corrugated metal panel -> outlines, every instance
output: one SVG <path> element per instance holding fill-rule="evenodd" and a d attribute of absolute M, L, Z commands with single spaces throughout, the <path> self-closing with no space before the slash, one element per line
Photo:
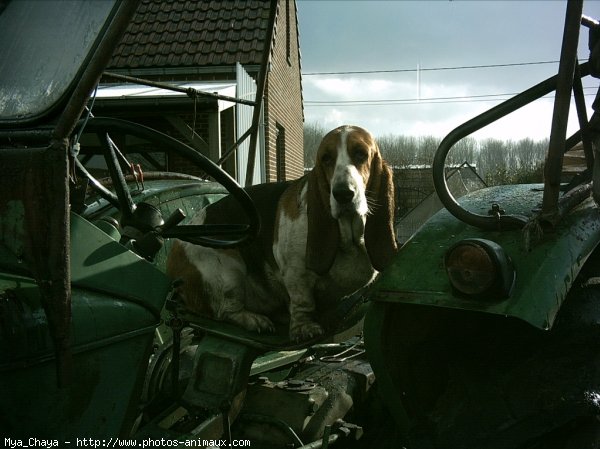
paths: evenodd
<path fill-rule="evenodd" d="M 265 182 L 266 176 L 264 152 L 264 121 L 262 103 L 261 104 L 261 119 L 259 125 L 259 137 L 256 142 L 258 146 L 256 156 L 252 184 L 256 184 Z M 250 100 L 254 100 L 257 88 L 256 83 L 252 77 L 245 71 L 241 64 L 237 63 L 236 68 L 237 92 L 237 98 Z M 252 125 L 253 107 L 245 105 L 238 104 L 236 110 L 236 125 L 238 138 L 246 132 Z M 246 177 L 247 165 L 250 139 L 248 138 L 239 147 L 236 155 L 237 173 L 237 180 L 240 184 L 244 184 Z"/>

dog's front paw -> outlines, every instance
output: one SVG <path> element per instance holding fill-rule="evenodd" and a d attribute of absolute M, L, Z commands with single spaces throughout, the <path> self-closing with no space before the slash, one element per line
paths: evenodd
<path fill-rule="evenodd" d="M 260 314 L 255 314 L 253 313 L 249 315 L 247 320 L 248 324 L 248 329 L 260 333 L 275 333 L 275 327 L 273 323 L 269 318 L 265 316 Z"/>
<path fill-rule="evenodd" d="M 323 328 L 317 323 L 310 321 L 299 323 L 290 327 L 290 339 L 297 342 L 311 339 L 319 336 L 323 334 L 324 332 Z"/>
<path fill-rule="evenodd" d="M 230 321 L 241 326 L 247 330 L 262 333 L 275 333 L 275 327 L 272 321 L 267 316 L 245 310 L 244 311 L 228 314 L 226 318 Z"/>

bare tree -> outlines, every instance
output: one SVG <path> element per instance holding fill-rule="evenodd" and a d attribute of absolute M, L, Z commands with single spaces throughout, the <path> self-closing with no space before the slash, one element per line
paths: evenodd
<path fill-rule="evenodd" d="M 316 154 L 320 143 L 322 139 L 328 131 L 326 130 L 324 126 L 316 122 L 313 122 L 304 124 L 304 165 L 305 169 L 311 168 L 314 166 Z"/>
<path fill-rule="evenodd" d="M 517 141 L 494 139 L 479 141 L 470 136 L 457 142 L 448 154 L 447 165 L 458 165 L 466 162 L 476 166 L 477 171 L 490 185 L 520 182 L 536 182 L 541 181 L 542 167 L 548 143 L 547 139 L 542 141 L 534 141 L 530 139 L 524 139 Z M 430 166 L 434 155 L 441 141 L 438 137 L 430 136 L 409 136 L 389 134 L 375 137 L 384 158 L 394 169 L 411 167 L 416 165 L 425 166 Z M 305 124 L 304 135 L 305 168 L 311 168 L 314 164 L 316 153 L 321 140 L 328 130 L 319 123 L 313 122 Z"/>

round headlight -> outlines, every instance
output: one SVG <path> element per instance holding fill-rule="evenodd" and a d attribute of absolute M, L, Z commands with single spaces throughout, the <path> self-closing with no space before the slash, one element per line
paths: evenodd
<path fill-rule="evenodd" d="M 467 239 L 459 242 L 448 250 L 445 257 L 445 266 L 448 277 L 453 287 L 459 292 L 465 295 L 493 299 L 503 298 L 509 296 L 515 281 L 515 272 L 510 259 L 499 245 L 492 241 L 481 239 Z"/>

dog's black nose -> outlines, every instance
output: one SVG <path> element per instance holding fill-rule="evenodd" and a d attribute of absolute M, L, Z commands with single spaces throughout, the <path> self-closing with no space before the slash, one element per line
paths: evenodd
<path fill-rule="evenodd" d="M 342 184 L 334 185 L 332 192 L 334 197 L 338 203 L 343 204 L 349 203 L 354 197 L 354 191 L 347 185 Z"/>

